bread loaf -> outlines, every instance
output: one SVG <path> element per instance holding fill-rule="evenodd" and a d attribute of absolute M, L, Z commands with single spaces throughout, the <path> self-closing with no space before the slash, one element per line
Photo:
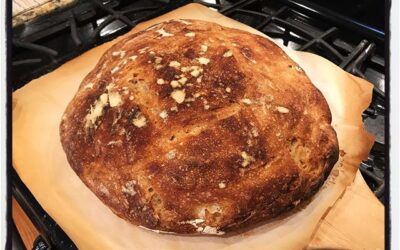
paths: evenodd
<path fill-rule="evenodd" d="M 251 224 L 273 218 L 312 196 L 323 183 L 338 158 L 338 144 L 335 131 L 331 126 L 331 114 L 324 96 L 315 88 L 301 68 L 274 43 L 260 36 L 202 21 L 192 20 L 171 20 L 127 36 L 113 46 L 103 55 L 94 69 L 86 76 L 66 110 L 60 125 L 61 142 L 71 167 L 94 194 L 118 216 L 136 225 L 155 230 L 179 233 L 221 234 Z"/>

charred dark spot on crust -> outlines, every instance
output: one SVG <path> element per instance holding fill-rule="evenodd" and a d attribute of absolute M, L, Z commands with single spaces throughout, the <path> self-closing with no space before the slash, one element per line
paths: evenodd
<path fill-rule="evenodd" d="M 133 196 L 125 195 L 128 202 L 130 211 L 129 210 L 129 215 L 133 217 L 132 219 L 134 219 L 131 221 L 135 221 L 139 220 L 143 222 L 143 226 L 152 228 L 153 227 L 157 226 L 159 222 L 158 218 L 155 217 L 154 212 L 152 208 L 147 206 L 146 207 L 146 209 L 143 209 L 145 206 L 137 197 L 139 196 L 137 195 Z"/>
<path fill-rule="evenodd" d="M 280 187 L 279 191 L 284 194 L 292 191 L 297 189 L 300 184 L 299 176 L 298 173 L 294 173 L 284 177 L 284 178 L 280 183 Z"/>
<path fill-rule="evenodd" d="M 330 138 L 325 134 L 327 133 L 320 133 L 319 139 L 318 141 L 318 145 L 325 145 L 330 142 Z"/>
<path fill-rule="evenodd" d="M 172 92 L 172 88 L 169 84 L 165 84 L 160 86 L 158 91 L 159 97 L 162 100 L 170 97 L 170 93 Z"/>
<path fill-rule="evenodd" d="M 239 133 L 240 136 L 241 131 L 239 130 L 240 128 L 240 124 L 235 116 L 231 116 L 227 118 L 220 121 L 220 125 L 222 129 L 226 130 L 232 133 Z"/>
<path fill-rule="evenodd" d="M 229 156 L 225 161 L 226 164 L 232 168 L 239 169 L 237 168 L 241 167 L 241 164 L 243 160 L 241 156 L 238 154 L 234 154 L 236 155 Z"/>
<path fill-rule="evenodd" d="M 147 169 L 149 173 L 149 175 L 158 173 L 160 172 L 161 168 L 158 164 L 154 163 L 150 163 L 147 167 Z"/>
<path fill-rule="evenodd" d="M 104 91 L 107 86 L 109 83 L 110 82 L 105 79 L 107 77 L 105 77 L 101 80 L 100 80 L 98 84 L 97 83 L 98 89 L 99 92 L 96 93 L 98 93 L 101 91 Z"/>
<path fill-rule="evenodd" d="M 215 62 L 213 67 L 206 69 L 202 78 L 203 84 L 202 89 L 206 89 L 209 94 L 205 95 L 205 98 L 211 103 L 215 104 L 215 106 L 220 106 L 225 103 L 234 102 L 239 99 L 242 98 L 245 91 L 245 74 L 239 69 L 238 63 L 234 57 L 224 58 L 219 55 L 211 57 L 211 61 Z M 227 93 L 226 90 L 227 86 L 232 89 L 231 93 Z M 228 96 L 228 98 L 223 98 L 224 95 Z"/>
<path fill-rule="evenodd" d="M 189 59 L 193 59 L 196 58 L 196 53 L 194 49 L 190 48 L 188 49 L 184 52 L 184 56 Z"/>

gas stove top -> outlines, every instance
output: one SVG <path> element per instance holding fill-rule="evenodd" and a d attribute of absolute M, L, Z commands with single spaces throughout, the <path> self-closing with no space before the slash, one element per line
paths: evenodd
<path fill-rule="evenodd" d="M 325 6 L 320 6 L 320 1 L 306 0 L 269 0 L 211 1 L 194 1 L 214 9 L 225 15 L 255 28 L 284 45 L 296 50 L 307 51 L 323 56 L 348 72 L 366 79 L 374 84 L 373 100 L 370 106 L 362 115 L 366 129 L 376 136 L 376 141 L 368 159 L 360 165 L 360 169 L 370 188 L 380 200 L 384 201 L 385 179 L 384 173 L 386 168 L 384 131 L 385 111 L 385 66 L 384 55 L 383 6 L 374 0 L 353 2 L 355 8 L 359 9 L 357 17 L 348 2 L 342 4 L 343 1 L 326 1 Z M 140 0 L 136 1 L 112 0 L 88 0 L 76 2 L 72 5 L 14 28 L 12 46 L 12 65 L 13 89 L 18 89 L 31 80 L 53 70 L 68 60 L 77 56 L 87 50 L 127 32 L 138 23 L 156 17 L 193 1 L 181 0 Z M 12 185 L 13 194 L 30 216 L 35 217 L 44 237 L 41 242 L 61 248 L 69 247 L 74 248 L 73 244 L 57 225 L 44 211 L 15 174 Z M 364 18 L 372 13 L 367 13 L 374 4 L 382 9 L 374 8 L 374 18 Z"/>

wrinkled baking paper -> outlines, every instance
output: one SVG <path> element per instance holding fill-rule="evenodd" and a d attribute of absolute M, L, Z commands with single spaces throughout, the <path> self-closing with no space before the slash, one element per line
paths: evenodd
<path fill-rule="evenodd" d="M 104 51 L 121 38 L 117 39 L 97 47 L 68 62 L 52 72 L 32 81 L 14 93 L 12 102 L 13 124 L 13 164 L 20 177 L 41 205 L 63 229 L 80 249 L 187 249 L 302 249 L 307 245 L 320 219 L 335 202 L 353 180 L 361 160 L 366 158 L 374 140 L 363 128 L 361 113 L 370 104 L 373 87 L 370 83 L 350 75 L 325 59 L 309 53 L 297 52 L 284 48 L 287 53 L 301 66 L 312 81 L 323 94 L 327 100 L 333 116 L 332 124 L 337 133 L 340 147 L 346 154 L 339 160 L 322 189 L 317 193 L 310 203 L 294 212 L 235 235 L 219 237 L 215 236 L 187 236 L 158 234 L 132 225 L 113 214 L 83 183 L 69 166 L 61 145 L 58 130 L 62 115 L 68 103 L 74 96 L 82 79 L 95 65 Z M 262 35 L 260 32 L 198 4 L 191 4 L 152 20 L 139 24 L 130 33 L 136 32 L 156 23 L 175 18 L 197 19 L 204 20 Z"/>

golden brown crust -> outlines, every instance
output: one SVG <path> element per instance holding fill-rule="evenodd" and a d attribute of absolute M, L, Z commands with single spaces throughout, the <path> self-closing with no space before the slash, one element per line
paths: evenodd
<path fill-rule="evenodd" d="M 248 224 L 272 218 L 295 206 L 318 190 L 338 158 L 338 144 L 335 132 L 331 126 L 330 110 L 322 94 L 315 88 L 299 66 L 294 63 L 279 47 L 265 38 L 235 29 L 225 28 L 213 23 L 191 20 L 171 20 L 127 37 L 109 49 L 83 81 L 76 95 L 67 108 L 60 126 L 61 141 L 71 166 L 86 185 L 119 216 L 134 224 L 157 230 L 181 233 L 220 233 Z"/>

